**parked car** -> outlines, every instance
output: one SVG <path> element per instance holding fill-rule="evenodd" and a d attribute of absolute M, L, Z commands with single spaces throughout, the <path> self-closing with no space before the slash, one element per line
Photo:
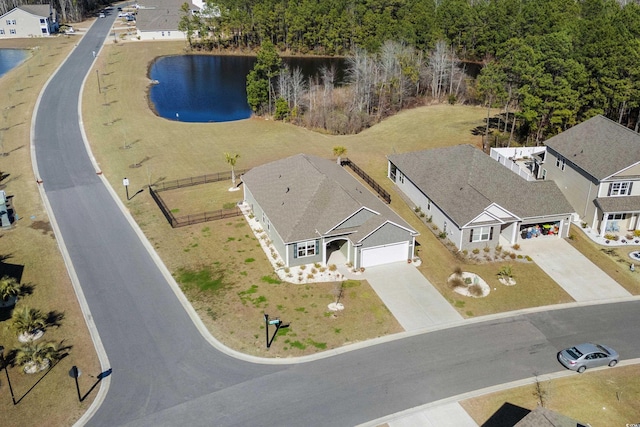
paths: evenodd
<path fill-rule="evenodd" d="M 104 18 L 106 17 L 105 13 L 101 12 L 99 15 L 99 18 Z"/>
<path fill-rule="evenodd" d="M 588 368 L 607 365 L 611 367 L 615 366 L 619 360 L 619 355 L 615 350 L 608 346 L 592 343 L 584 343 L 563 350 L 557 354 L 558 361 L 569 369 L 582 373 Z"/>

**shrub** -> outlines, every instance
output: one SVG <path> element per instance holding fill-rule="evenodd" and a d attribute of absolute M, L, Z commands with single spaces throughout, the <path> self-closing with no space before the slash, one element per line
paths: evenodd
<path fill-rule="evenodd" d="M 420 213 L 421 212 L 421 208 L 420 206 L 416 206 L 414 209 L 415 214 L 416 213 Z"/>
<path fill-rule="evenodd" d="M 610 240 L 612 240 L 617 241 L 619 238 L 619 236 L 612 234 L 605 234 L 605 239 Z"/>
<path fill-rule="evenodd" d="M 425 217 L 425 213 L 424 212 L 420 212 L 419 214 L 420 218 L 424 218 Z"/>
<path fill-rule="evenodd" d="M 271 255 L 274 260 L 278 258 L 278 256 L 277 252 L 273 251 L 272 251 Z"/>
<path fill-rule="evenodd" d="M 530 256 L 526 255 L 525 258 L 527 261 L 531 262 L 532 260 L 532 258 Z"/>
<path fill-rule="evenodd" d="M 462 274 L 463 272 L 461 267 L 460 266 L 456 266 L 454 269 L 454 274 L 457 276 L 462 276 Z"/>
<path fill-rule="evenodd" d="M 428 216 L 427 218 L 426 216 L 426 221 L 427 223 L 431 223 L 432 221 L 432 216 Z"/>
<path fill-rule="evenodd" d="M 523 259 L 523 255 L 519 254 L 517 256 L 518 259 Z"/>
<path fill-rule="evenodd" d="M 509 255 L 511 259 L 515 259 L 516 258 L 516 254 L 514 253 L 510 253 L 510 255 Z"/>
<path fill-rule="evenodd" d="M 444 239 L 447 238 L 447 233 L 443 231 L 438 234 L 438 236 L 440 239 Z"/>
<path fill-rule="evenodd" d="M 636 237 L 640 237 L 640 229 L 636 229 L 635 231 L 634 229 L 633 235 Z"/>
<path fill-rule="evenodd" d="M 511 247 L 515 250 L 519 250 L 520 249 L 520 245 L 519 244 L 515 244 Z"/>
<path fill-rule="evenodd" d="M 454 289 L 460 287 L 465 287 L 465 284 L 463 280 L 459 277 L 452 277 L 448 282 L 449 286 L 450 284 L 451 289 Z"/>
<path fill-rule="evenodd" d="M 290 272 L 290 268 L 288 267 L 287 266 L 284 270 L 285 273 L 289 273 Z"/>
<path fill-rule="evenodd" d="M 482 287 L 478 284 L 474 284 L 468 288 L 469 292 L 472 296 L 479 297 L 483 295 L 483 291 Z"/>
<path fill-rule="evenodd" d="M 325 267 L 321 267 L 317 270 L 322 273 L 326 271 L 326 268 Z"/>
<path fill-rule="evenodd" d="M 321 266 L 321 264 L 319 263 L 314 263 L 314 267 L 317 269 L 319 269 Z"/>
<path fill-rule="evenodd" d="M 312 279 L 314 278 L 314 274 L 308 274 L 307 277 L 307 279 Z"/>
<path fill-rule="evenodd" d="M 462 252 L 462 254 L 466 257 L 468 254 L 468 250 L 464 249 Z"/>
<path fill-rule="evenodd" d="M 582 229 L 587 228 L 587 224 L 586 222 L 582 222 L 581 225 L 581 227 L 584 228 Z"/>
<path fill-rule="evenodd" d="M 495 252 L 499 254 L 502 250 L 502 246 L 501 245 L 497 245 L 495 248 Z"/>
<path fill-rule="evenodd" d="M 300 270 L 304 270 L 306 269 L 306 265 L 301 265 L 299 266 Z"/>
<path fill-rule="evenodd" d="M 490 249 L 489 246 L 485 246 L 483 249 L 484 252 L 487 253 L 491 250 Z"/>
<path fill-rule="evenodd" d="M 276 267 L 278 268 L 282 268 L 284 265 L 285 264 L 281 261 L 279 261 L 276 263 Z"/>
<path fill-rule="evenodd" d="M 330 264 L 328 267 L 329 271 L 333 271 L 332 272 L 337 270 L 337 266 L 334 264 Z"/>
<path fill-rule="evenodd" d="M 474 248 L 472 251 L 472 253 L 477 255 L 480 251 L 478 248 Z"/>
<path fill-rule="evenodd" d="M 317 270 L 316 268 L 312 268 L 310 272 L 312 273 L 310 274 L 317 274 Z"/>
<path fill-rule="evenodd" d="M 497 274 L 498 278 L 509 278 L 513 277 L 512 271 L 512 267 L 509 265 L 504 265 L 506 266 L 502 266 Z"/>
<path fill-rule="evenodd" d="M 464 279 L 463 277 L 464 284 L 467 285 L 471 285 L 472 283 L 472 279 L 469 277 L 465 277 Z"/>
<path fill-rule="evenodd" d="M 360 267 L 360 272 L 364 272 L 365 271 L 365 267 Z"/>
<path fill-rule="evenodd" d="M 250 218 L 248 219 L 252 219 L 256 216 L 252 213 L 250 213 L 248 217 Z"/>
<path fill-rule="evenodd" d="M 575 235 L 572 233 L 568 236 L 569 240 L 573 240 L 571 241 L 575 240 Z"/>

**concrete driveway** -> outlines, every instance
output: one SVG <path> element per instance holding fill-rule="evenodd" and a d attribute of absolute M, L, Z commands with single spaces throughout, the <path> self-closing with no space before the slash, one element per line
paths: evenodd
<path fill-rule="evenodd" d="M 531 257 L 535 262 L 542 269 L 570 295 L 578 302 L 613 299 L 632 296 L 631 294 L 563 239 L 552 237 L 545 237 L 534 239 L 528 239 L 520 242 L 521 252 Z"/>
<path fill-rule="evenodd" d="M 406 331 L 411 331 L 462 320 L 463 318 L 423 275 L 413 265 L 402 262 L 367 268 L 365 277 L 381 299 Z"/>

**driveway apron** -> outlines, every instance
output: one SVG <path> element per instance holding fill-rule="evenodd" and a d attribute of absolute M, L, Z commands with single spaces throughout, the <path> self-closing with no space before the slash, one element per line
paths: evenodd
<path fill-rule="evenodd" d="M 421 273 L 413 266 L 406 263 L 392 263 L 379 266 L 366 268 L 366 277 L 371 286 L 406 331 L 411 331 L 462 320 L 463 318 Z"/>
<path fill-rule="evenodd" d="M 521 249 L 523 253 L 529 255 L 534 261 L 541 268 L 573 298 L 578 302 L 582 302 L 627 297 L 632 295 L 562 238 L 544 238 L 531 239 L 521 242 Z"/>

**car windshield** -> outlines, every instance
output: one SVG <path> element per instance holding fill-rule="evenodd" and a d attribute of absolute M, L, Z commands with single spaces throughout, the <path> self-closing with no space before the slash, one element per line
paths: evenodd
<path fill-rule="evenodd" d="M 610 353 L 607 349 L 600 345 L 596 345 L 598 348 L 599 349 L 603 352 L 608 355 L 610 355 Z"/>
<path fill-rule="evenodd" d="M 574 347 L 566 350 L 569 355 L 574 359 L 577 359 L 581 357 L 582 355 L 582 353 L 576 348 Z"/>

